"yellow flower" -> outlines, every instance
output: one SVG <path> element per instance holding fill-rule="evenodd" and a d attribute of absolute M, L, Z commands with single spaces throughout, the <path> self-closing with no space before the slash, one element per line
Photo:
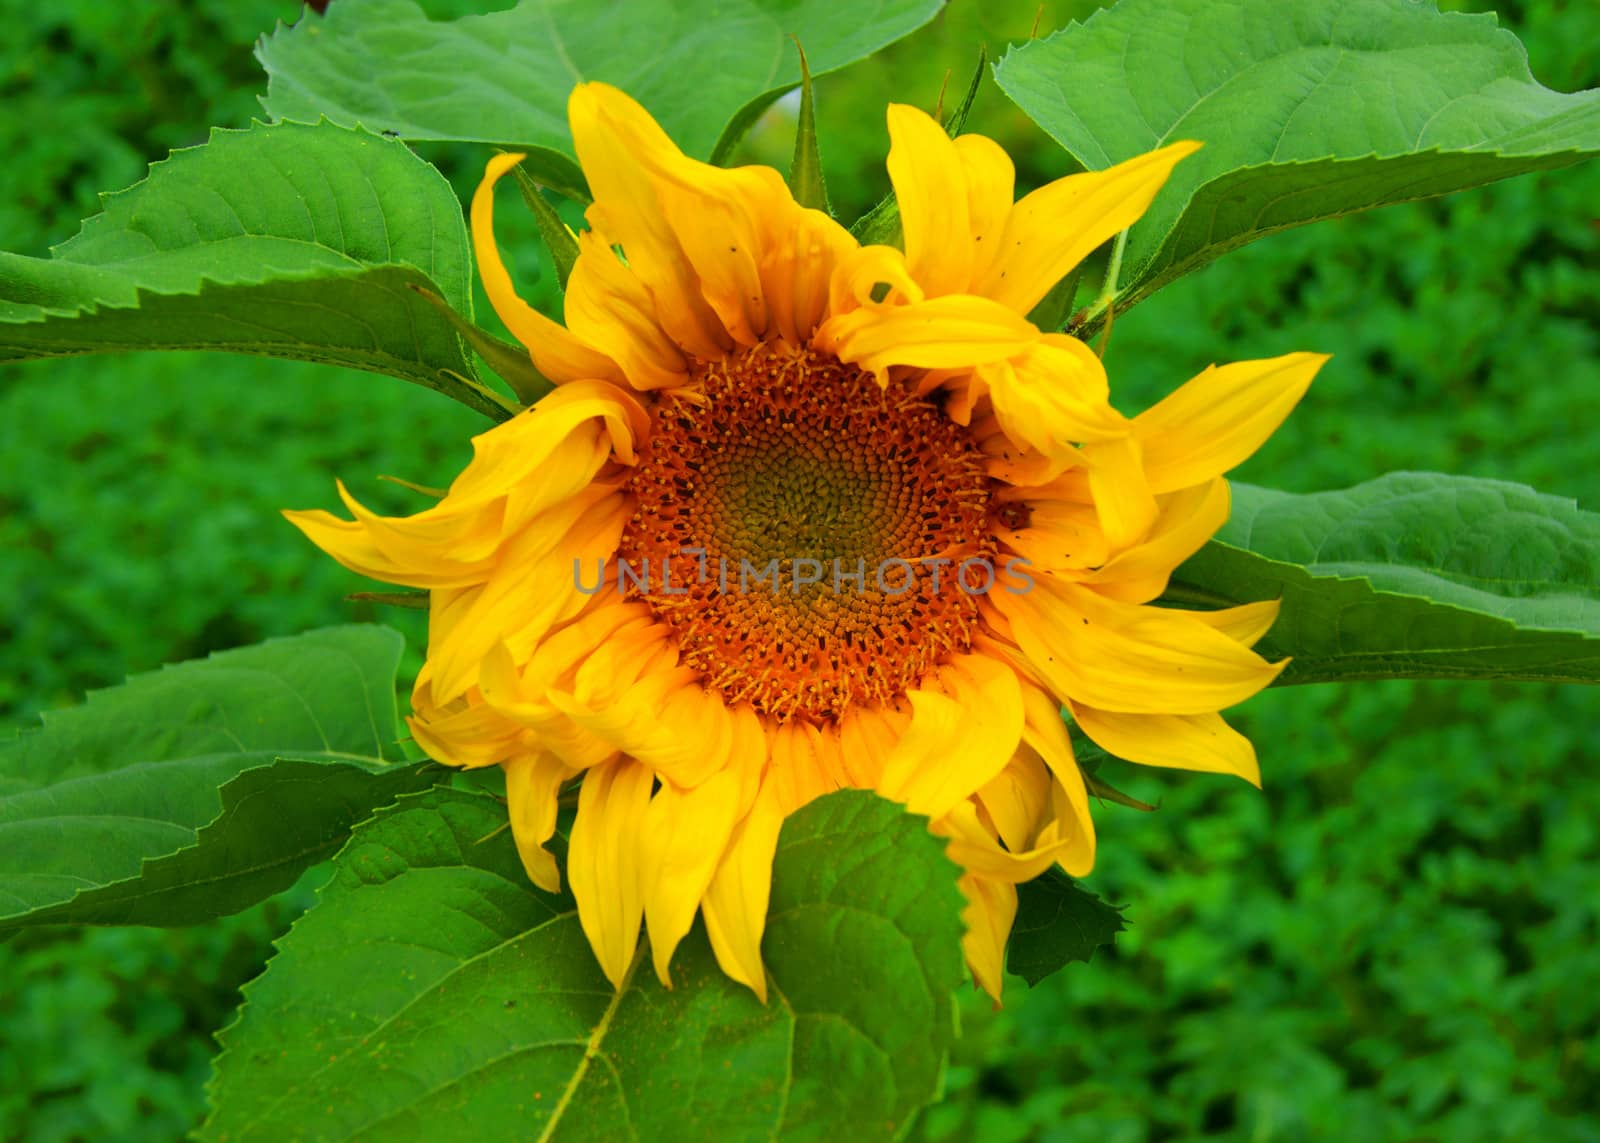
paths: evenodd
<path fill-rule="evenodd" d="M 1036 329 L 1026 315 L 1085 256 L 1136 220 L 1192 143 L 1177 143 L 1107 170 L 1068 176 L 1013 202 L 1013 164 L 988 138 L 950 138 L 921 111 L 891 106 L 889 171 L 900 204 L 905 248 L 862 247 L 826 214 L 798 206 L 774 170 L 713 168 L 685 157 L 643 109 L 617 90 L 590 82 L 570 96 L 572 136 L 594 197 L 558 325 L 518 298 L 492 239 L 493 186 L 521 156 L 492 158 L 470 209 L 480 273 L 496 310 L 556 389 L 534 406 L 474 440 L 474 458 L 437 505 L 406 519 L 375 516 L 340 487 L 353 522 L 317 510 L 287 515 L 349 569 L 431 591 L 428 659 L 416 683 L 410 728 L 429 755 L 447 765 L 504 767 L 512 829 L 530 879 L 555 891 L 560 873 L 549 851 L 561 787 L 582 778 L 566 866 L 584 930 L 605 973 L 619 987 L 633 966 L 642 918 L 660 980 L 699 910 L 722 969 L 765 998 L 761 945 L 776 838 L 784 815 L 838 787 L 872 788 L 929 817 L 964 870 L 968 961 L 979 983 L 998 998 L 1017 885 L 1058 862 L 1075 877 L 1092 866 L 1095 836 L 1062 710 L 1107 751 L 1136 762 L 1259 778 L 1253 748 L 1216 714 L 1266 686 L 1280 670 L 1248 649 L 1274 621 L 1275 602 L 1200 613 L 1151 606 L 1174 568 L 1226 520 L 1230 494 L 1221 475 L 1256 449 L 1300 398 L 1323 359 L 1307 353 L 1210 369 L 1137 418 L 1113 410 L 1101 361 L 1077 339 Z"/>

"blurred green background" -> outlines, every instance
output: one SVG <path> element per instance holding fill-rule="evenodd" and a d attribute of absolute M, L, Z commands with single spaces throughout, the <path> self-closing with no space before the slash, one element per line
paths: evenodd
<path fill-rule="evenodd" d="M 1001 1012 L 973 994 L 944 1103 L 925 1114 L 917 1133 L 928 1140 L 1600 1140 L 1600 784 L 1594 777 L 1600 692 L 1569 687 L 1392 683 L 1270 691 L 1233 715 L 1261 749 L 1266 793 L 1210 776 L 1123 770 L 1113 780 L 1160 811 L 1101 807 L 1102 857 L 1089 885 L 1127 908 L 1132 927 L 1116 947 L 1029 990 L 1014 979 Z M 240 356 L 94 357 L 0 369 L 0 728 L 33 725 L 37 713 L 161 664 L 322 624 L 380 618 L 421 639 L 419 617 L 344 602 L 364 584 L 314 551 L 276 514 L 279 507 L 333 506 L 336 473 L 378 506 L 407 510 L 409 494 L 373 479 L 384 471 L 442 486 L 461 465 L 481 420 L 440 397 L 381 377 Z M 1298 413 L 1238 477 L 1299 491 L 1347 486 L 1399 467 L 1503 477 L 1600 506 L 1592 432 L 1600 420 L 1600 166 L 1591 165 L 1289 232 L 1236 253 L 1118 320 L 1108 362 L 1124 406 L 1138 409 L 1213 361 L 1315 348 L 1336 354 Z M 236 918 L 194 930 L 37 930 L 0 944 L 0 1139 L 174 1140 L 198 1120 L 214 1034 L 311 892 L 305 885 Z M 300 6 L 287 0 L 148 5 L 0 0 L 0 147 L 10 160 L 0 201 L 0 247 L 38 255 L 169 148 L 203 142 L 208 125 L 245 126 L 264 85 L 250 42 Z M 848 221 L 886 189 L 882 116 L 862 111 L 896 99 L 931 107 L 946 76 L 959 93 L 985 40 L 993 52 L 1030 32 L 1037 6 L 957 0 L 935 24 L 881 56 L 819 83 L 820 127 L 833 201 Z M 1600 4 L 1546 0 L 1499 6 L 1546 85 L 1568 91 L 1600 84 Z M 1006 143 L 1029 186 L 1066 172 L 1067 158 L 988 85 L 969 125 Z M 551 295 L 531 226 L 506 209 L 500 230 L 529 294 Z M 781 108 L 748 141 L 750 157 L 785 164 L 793 139 Z M 471 148 L 424 149 L 467 192 L 485 156 Z M 1044 4 L 1043 32 L 1093 5 Z M 430 0 L 437 14 L 484 5 Z"/>

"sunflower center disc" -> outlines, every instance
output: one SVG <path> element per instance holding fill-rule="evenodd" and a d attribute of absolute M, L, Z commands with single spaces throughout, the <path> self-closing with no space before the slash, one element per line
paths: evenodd
<path fill-rule="evenodd" d="M 963 430 L 931 403 L 893 385 L 885 393 L 867 373 L 812 351 L 764 344 L 701 368 L 704 404 L 668 398 L 656 407 L 651 436 L 629 484 L 638 506 L 623 532 L 617 569 L 627 595 L 645 600 L 679 635 L 680 659 L 733 702 L 743 701 L 776 718 L 834 719 L 853 703 L 881 704 L 900 696 L 950 653 L 968 650 L 978 598 L 993 570 L 994 544 L 985 525 L 990 486 L 981 455 Z M 958 577 L 959 564 L 981 560 L 973 575 Z"/>

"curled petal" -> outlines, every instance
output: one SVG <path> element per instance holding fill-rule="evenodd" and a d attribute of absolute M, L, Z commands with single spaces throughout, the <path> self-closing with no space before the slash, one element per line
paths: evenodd
<path fill-rule="evenodd" d="M 461 587 L 484 582 L 507 538 L 541 513 L 554 508 L 586 489 L 613 455 L 631 460 L 635 440 L 645 432 L 648 423 L 642 407 L 622 390 L 601 383 L 575 382 L 556 389 L 530 409 L 473 439 L 474 457 L 437 504 L 409 517 L 383 517 L 365 508 L 340 483 L 340 495 L 356 519 L 346 522 L 323 511 L 290 511 L 283 514 L 320 547 L 353 571 L 390 582 L 425 588 Z"/>
<path fill-rule="evenodd" d="M 1000 838 L 1010 852 L 1019 853 L 1025 851 L 1034 837 L 1048 808 L 1050 776 L 1046 768 L 1034 758 L 1018 755 L 1010 760 L 1000 774 L 980 788 L 976 795 L 977 800 L 994 824 Z"/>
<path fill-rule="evenodd" d="M 518 153 L 495 155 L 487 164 L 485 174 L 473 196 L 470 215 L 473 246 L 481 279 L 492 306 L 513 336 L 526 347 L 535 366 L 541 373 L 558 384 L 581 379 L 596 379 L 622 383 L 624 378 L 615 361 L 588 345 L 557 322 L 543 316 L 518 295 L 498 251 L 493 234 L 493 196 L 495 183 L 526 156 Z"/>
<path fill-rule="evenodd" d="M 878 309 L 905 302 L 921 302 L 925 295 L 921 288 L 909 274 L 902 251 L 888 246 L 874 245 L 847 251 L 839 257 L 829 280 L 828 311 L 836 317 L 861 308 Z M 816 332 L 816 346 L 828 352 L 840 356 L 839 336 L 854 326 L 835 320 L 825 322 Z"/>

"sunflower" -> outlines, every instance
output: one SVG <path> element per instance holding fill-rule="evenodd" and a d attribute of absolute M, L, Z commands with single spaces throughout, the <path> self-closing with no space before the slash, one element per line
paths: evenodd
<path fill-rule="evenodd" d="M 952 139 L 925 113 L 892 105 L 888 165 L 903 225 L 903 248 L 862 246 L 827 214 L 798 205 L 775 170 L 710 166 L 685 157 L 641 106 L 613 87 L 586 82 L 569 99 L 571 133 L 593 196 L 558 324 L 519 298 L 493 241 L 493 187 L 522 156 L 493 157 L 471 204 L 472 237 L 491 303 L 554 389 L 529 409 L 474 439 L 474 457 L 435 506 L 404 519 L 377 516 L 339 487 L 353 521 L 316 510 L 286 514 L 319 546 L 357 573 L 430 591 L 429 645 L 408 722 L 418 744 L 448 766 L 504 768 L 511 830 L 531 881 L 555 892 L 561 874 L 550 850 L 560 790 L 581 781 L 565 865 L 584 931 L 605 974 L 619 988 L 637 966 L 642 920 L 657 976 L 670 987 L 670 958 L 699 912 L 722 970 L 766 998 L 761 946 L 775 845 L 785 815 L 839 787 L 872 789 L 927 817 L 963 870 L 967 959 L 977 982 L 998 999 L 1017 885 L 1056 864 L 1081 877 L 1095 858 L 1089 800 L 1063 715 L 1110 753 L 1135 762 L 1259 778 L 1253 747 L 1216 713 L 1265 687 L 1281 669 L 1249 649 L 1275 619 L 1274 601 L 1202 613 L 1155 606 L 1173 568 L 1220 528 L 1230 509 L 1225 472 L 1257 448 L 1300 398 L 1324 358 L 1303 353 L 1209 369 L 1136 418 L 1113 409 L 1101 360 L 1078 339 L 1036 328 L 1027 315 L 1084 257 L 1137 219 L 1193 143 L 1177 143 L 1105 170 L 1068 176 L 1013 201 L 1013 166 L 998 144 L 973 134 Z"/>

